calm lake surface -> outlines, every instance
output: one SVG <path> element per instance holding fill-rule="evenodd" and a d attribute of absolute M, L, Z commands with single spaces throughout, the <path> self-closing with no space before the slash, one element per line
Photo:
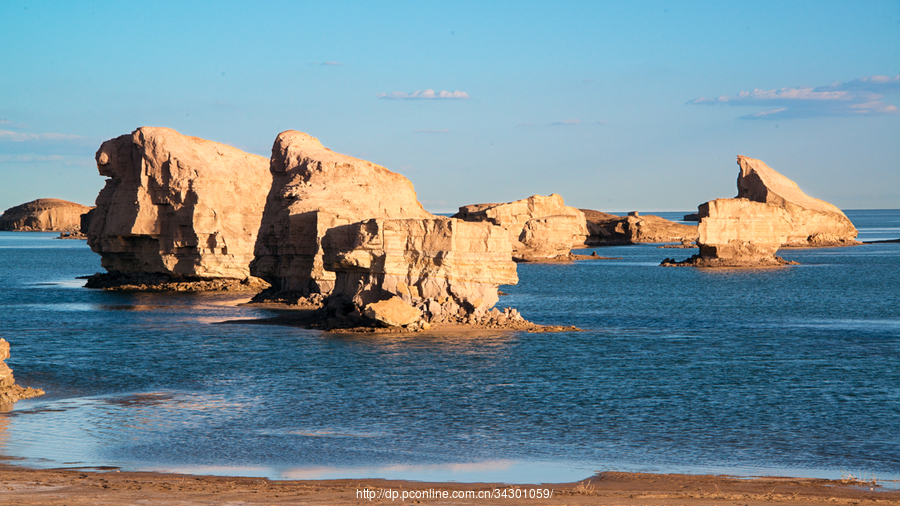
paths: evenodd
<path fill-rule="evenodd" d="M 75 277 L 100 271 L 100 260 L 82 241 L 54 240 L 50 233 L 0 233 L 0 335 L 12 343 L 11 367 L 19 384 L 45 389 L 47 396 L 20 402 L 0 417 L 0 454 L 23 465 L 46 467 L 117 466 L 131 470 L 154 470 L 303 479 L 375 477 L 454 481 L 571 482 L 605 470 L 839 477 L 844 473 L 900 479 L 900 244 L 873 244 L 850 248 L 782 250 L 781 255 L 803 265 L 765 270 L 705 270 L 657 267 L 664 257 L 686 258 L 697 250 L 659 249 L 654 245 L 597 248 L 598 254 L 623 259 L 559 265 L 518 265 L 519 285 L 504 286 L 500 306 L 517 307 L 526 318 L 539 323 L 577 325 L 585 332 L 546 334 L 484 332 L 450 340 L 421 333 L 397 336 L 335 335 L 289 327 L 220 321 L 274 317 L 274 310 L 235 306 L 249 297 L 217 294 L 114 293 L 87 289 Z M 900 210 L 848 211 L 863 240 L 900 239 Z M 659 213 L 672 220 L 685 213 Z"/>

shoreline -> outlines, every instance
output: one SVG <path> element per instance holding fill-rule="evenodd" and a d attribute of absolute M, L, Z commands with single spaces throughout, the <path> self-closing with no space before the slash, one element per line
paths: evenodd
<path fill-rule="evenodd" d="M 785 504 L 900 505 L 900 491 L 862 481 L 850 482 L 812 478 L 758 477 L 745 478 L 723 475 L 654 474 L 626 472 L 603 472 L 577 482 L 545 484 L 541 483 L 511 485 L 500 483 L 428 482 L 380 479 L 272 480 L 265 478 L 180 474 L 165 472 L 144 472 L 122 471 L 115 468 L 70 468 L 38 469 L 19 466 L 0 462 L 0 499 L 23 506 L 88 504 L 97 505 L 120 505 L 142 503 L 168 505 L 242 504 L 246 506 L 299 504 L 332 505 L 355 504 L 442 504 L 465 505 L 489 504 L 604 505 L 622 504 L 663 505 L 780 505 Z"/>

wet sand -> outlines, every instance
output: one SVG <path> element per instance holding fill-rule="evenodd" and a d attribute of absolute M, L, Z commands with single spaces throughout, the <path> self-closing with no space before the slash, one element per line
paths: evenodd
<path fill-rule="evenodd" d="M 773 478 L 740 479 L 726 476 L 665 475 L 607 472 L 576 483 L 526 485 L 438 483 L 366 479 L 340 480 L 281 481 L 258 478 L 184 475 L 178 474 L 87 469 L 34 469 L 0 464 L 0 503 L 26 506 L 37 505 L 201 505 L 238 504 L 247 506 L 264 505 L 425 504 L 460 505 L 507 504 L 578 505 L 880 505 L 900 505 L 900 491 L 859 482 L 853 483 L 815 479 Z M 479 494 L 496 494 L 494 498 L 478 498 Z M 413 498 L 402 499 L 404 492 Z M 525 498 L 540 494 L 542 498 Z"/>

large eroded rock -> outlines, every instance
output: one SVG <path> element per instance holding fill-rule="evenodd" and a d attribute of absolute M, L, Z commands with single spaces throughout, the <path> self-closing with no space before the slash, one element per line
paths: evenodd
<path fill-rule="evenodd" d="M 737 198 L 744 198 L 784 209 L 790 224 L 790 230 L 783 246 L 843 246 L 856 244 L 857 229 L 840 209 L 830 203 L 806 195 L 795 182 L 785 177 L 769 167 L 762 161 L 738 155 L 740 171 L 737 182 L 738 190 Z"/>
<path fill-rule="evenodd" d="M 91 207 L 59 199 L 40 199 L 7 209 L 0 217 L 0 230 L 7 231 L 42 231 L 77 232 L 81 230 L 81 216 L 91 210 Z"/>
<path fill-rule="evenodd" d="M 691 265 L 707 267 L 723 267 L 777 265 L 787 263 L 775 254 L 780 247 L 806 247 L 855 245 L 856 229 L 840 209 L 824 201 L 810 197 L 801 191 L 795 183 L 775 171 L 759 160 L 738 156 L 740 171 L 738 179 L 738 197 L 733 199 L 716 199 L 699 206 L 699 254 L 683 262 L 677 262 L 666 259 L 662 265 Z"/>
<path fill-rule="evenodd" d="M 471 315 L 481 316 L 498 301 L 498 285 L 517 284 L 516 265 L 511 258 L 511 247 L 506 230 L 488 223 L 469 222 L 442 217 L 423 219 L 374 219 L 330 229 L 323 240 L 325 268 L 336 273 L 334 289 L 329 300 L 329 308 L 344 314 L 364 313 L 367 305 L 397 297 L 422 312 L 427 320 L 439 321 Z"/>
<path fill-rule="evenodd" d="M 471 222 L 486 222 L 502 227 L 507 230 L 513 249 L 513 258 L 517 261 L 543 261 L 568 256 L 572 247 L 583 246 L 588 235 L 588 231 L 584 213 L 576 208 L 565 206 L 562 197 L 556 194 L 545 196 L 536 195 L 529 198 L 508 203 L 492 204 L 477 204 L 460 207 L 459 212 L 452 217 Z"/>
<path fill-rule="evenodd" d="M 95 156 L 100 174 L 109 178 L 98 197 L 88 232 L 88 243 L 102 258 L 102 266 L 111 273 L 140 276 L 150 274 L 179 279 L 244 279 L 250 276 L 250 265 L 266 199 L 272 180 L 267 159 L 223 144 L 184 135 L 167 128 L 142 127 L 129 134 L 104 142 Z"/>
<path fill-rule="evenodd" d="M 315 294 L 328 294 L 334 286 L 335 274 L 323 268 L 322 240 L 329 229 L 375 218 L 431 218 L 418 201 L 411 182 L 403 176 L 373 163 L 337 153 L 326 148 L 315 138 L 298 131 L 286 131 L 278 135 L 273 147 L 271 161 L 272 187 L 268 195 L 251 270 L 253 274 L 273 284 L 260 298 L 288 299 Z"/>

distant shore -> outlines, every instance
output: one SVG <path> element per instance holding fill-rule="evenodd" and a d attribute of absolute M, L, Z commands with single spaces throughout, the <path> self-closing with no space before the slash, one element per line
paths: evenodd
<path fill-rule="evenodd" d="M 126 472 L 111 468 L 36 469 L 0 464 L 0 501 L 21 506 L 86 504 L 110 506 L 142 503 L 168 505 L 242 504 L 246 506 L 267 505 L 424 504 L 469 505 L 501 504 L 588 505 L 810 505 L 900 505 L 900 491 L 888 489 L 870 483 L 815 479 L 768 477 L 744 479 L 726 476 L 605 472 L 578 482 L 554 484 L 526 484 L 431 482 L 371 479 L 313 480 L 271 480 L 263 478 L 189 475 L 151 472 Z"/>

